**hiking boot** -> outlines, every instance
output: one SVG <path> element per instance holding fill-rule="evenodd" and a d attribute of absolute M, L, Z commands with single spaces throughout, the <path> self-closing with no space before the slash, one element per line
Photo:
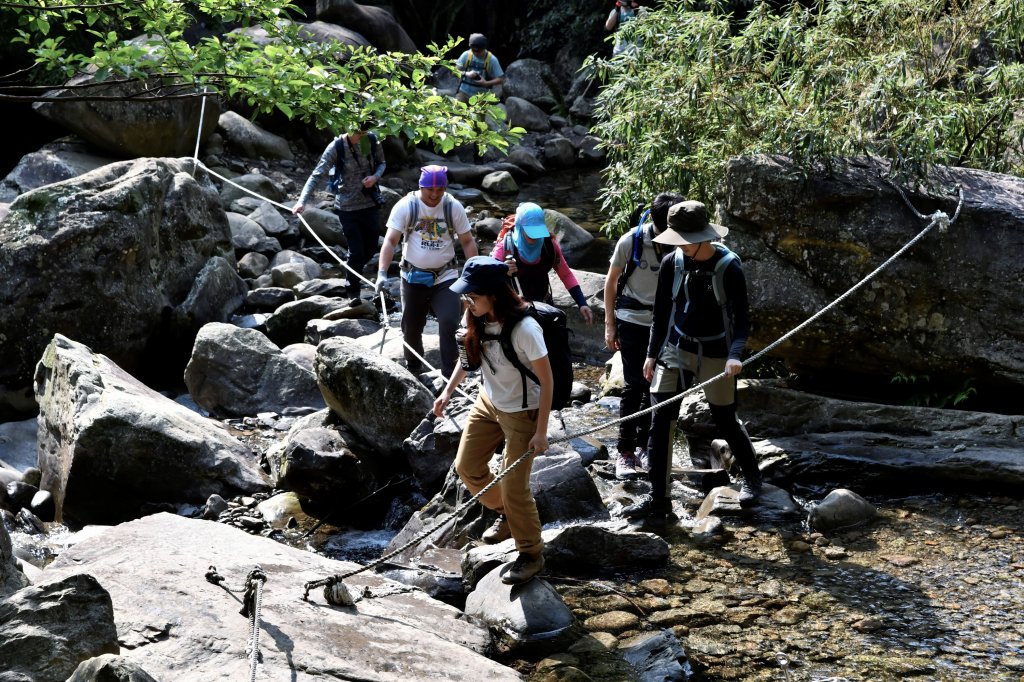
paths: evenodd
<path fill-rule="evenodd" d="M 761 495 L 762 489 L 762 480 L 758 479 L 751 481 L 744 479 L 737 497 L 740 507 L 746 507 L 753 506 Z"/>
<path fill-rule="evenodd" d="M 505 541 L 511 537 L 511 531 L 506 516 L 500 514 L 493 524 L 482 534 L 481 539 L 484 544 L 496 544 Z"/>
<path fill-rule="evenodd" d="M 649 454 L 645 448 L 638 448 L 635 455 L 635 459 L 637 464 L 636 468 L 637 472 L 646 473 L 650 471 Z"/>
<path fill-rule="evenodd" d="M 349 299 L 347 303 L 348 307 L 356 307 L 362 305 L 363 301 L 360 297 L 356 296 Z"/>
<path fill-rule="evenodd" d="M 501 579 L 503 583 L 511 585 L 517 585 L 522 584 L 528 581 L 538 574 L 542 572 L 545 564 L 544 559 L 542 554 L 532 555 L 520 552 L 516 559 L 502 575 Z"/>
<path fill-rule="evenodd" d="M 630 453 L 620 453 L 616 461 L 615 468 L 615 477 L 619 480 L 624 480 L 637 477 L 639 473 L 636 468 L 638 464 L 636 456 Z"/>

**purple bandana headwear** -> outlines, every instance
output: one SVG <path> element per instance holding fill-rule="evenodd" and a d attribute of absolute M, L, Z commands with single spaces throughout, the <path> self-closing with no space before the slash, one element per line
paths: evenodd
<path fill-rule="evenodd" d="M 440 187 L 446 187 L 448 183 L 447 178 L 447 168 L 439 165 L 428 165 L 421 168 L 421 174 L 419 180 L 419 187 L 433 188 Z"/>

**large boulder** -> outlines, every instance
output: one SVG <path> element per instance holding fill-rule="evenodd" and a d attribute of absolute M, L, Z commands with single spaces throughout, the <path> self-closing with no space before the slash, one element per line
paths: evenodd
<path fill-rule="evenodd" d="M 67 550 L 42 572 L 44 580 L 55 581 L 70 573 L 89 572 L 110 593 L 123 656 L 135 662 L 158 681 L 249 679 L 249 657 L 246 651 L 250 621 L 239 613 L 239 596 L 224 588 L 242 586 L 248 573 L 258 564 L 267 578 L 260 597 L 259 679 L 315 682 L 328 679 L 509 682 L 522 680 L 517 672 L 485 657 L 491 641 L 486 627 L 455 608 L 431 599 L 424 593 L 366 571 L 344 581 L 356 601 L 352 607 L 336 607 L 324 602 L 321 589 L 313 590 L 305 601 L 303 583 L 355 570 L 357 564 L 332 560 L 221 524 L 161 513 L 114 527 Z M 212 565 L 225 580 L 221 586 L 202 579 Z"/>
<path fill-rule="evenodd" d="M 287 141 L 282 137 L 264 130 L 249 120 L 232 111 L 228 111 L 221 115 L 218 122 L 218 126 L 229 146 L 235 151 L 249 158 L 257 159 L 261 158 L 293 160 L 294 156 Z"/>
<path fill-rule="evenodd" d="M 108 165 L 67 181 L 35 189 L 16 198 L 0 225 L 0 324 L 0 358 L 0 388 L 12 389 L 29 385 L 36 362 L 55 333 L 62 333 L 106 354 L 131 372 L 145 365 L 154 370 L 166 368 L 179 352 L 183 367 L 192 338 L 174 328 L 175 316 L 167 314 L 188 297 L 198 273 L 217 255 L 234 264 L 229 231 L 216 189 L 201 170 L 193 178 L 190 161 L 173 159 L 140 159 Z M 181 344 L 167 348 L 171 339 Z"/>
<path fill-rule="evenodd" d="M 213 95 L 205 97 L 206 105 L 203 113 L 203 98 L 195 90 L 184 87 L 164 89 L 170 95 L 197 94 L 193 97 L 166 98 L 162 99 L 149 97 L 147 91 L 162 84 L 142 82 L 96 83 L 92 75 L 79 75 L 67 82 L 67 89 L 59 88 L 46 93 L 48 97 L 68 98 L 68 101 L 37 102 L 33 106 L 36 112 L 71 131 L 94 146 L 121 158 L 144 157 L 191 157 L 197 144 L 214 132 L 220 111 L 219 98 Z M 110 98 L 84 101 L 71 98 L 82 96 Z"/>
<path fill-rule="evenodd" d="M 0 184 L 0 201 L 10 202 L 18 195 L 36 188 L 62 181 L 78 176 L 110 163 L 115 160 L 92 153 L 80 142 L 75 142 L 70 138 L 65 138 L 43 146 L 38 151 L 26 154 Z"/>
<path fill-rule="evenodd" d="M 823 316 L 773 353 L 804 379 L 833 387 L 840 383 L 873 381 L 878 390 L 889 390 L 897 371 L 907 377 L 947 377 L 953 386 L 973 377 L 979 396 L 1018 395 L 1024 386 L 1024 316 L 1007 313 L 1019 309 L 1019 284 L 1024 278 L 1024 265 L 1018 255 L 1024 250 L 1024 178 L 962 168 L 935 167 L 929 178 L 936 187 L 962 186 L 965 201 L 957 220 L 945 231 L 934 229 L 830 314 Z M 878 267 L 929 224 L 914 215 L 895 188 L 882 179 L 889 168 L 880 161 L 858 160 L 835 164 L 829 172 L 800 170 L 786 158 L 758 156 L 731 160 L 719 206 L 719 221 L 731 229 L 727 242 L 743 257 L 755 323 L 750 344 L 754 349 L 766 346 L 833 300 Z M 920 213 L 929 215 L 939 209 L 952 217 L 957 208 L 956 195 L 906 188 L 906 198 Z"/>
<path fill-rule="evenodd" d="M 381 7 L 360 4 L 352 0 L 316 0 L 316 17 L 319 21 L 336 23 L 367 38 L 375 48 L 383 52 L 402 52 L 410 54 L 417 52 L 417 47 L 403 28 L 387 10 Z"/>
<path fill-rule="evenodd" d="M 518 59 L 507 66 L 505 70 L 505 80 L 502 86 L 502 94 L 504 98 L 517 97 L 526 100 L 536 105 L 550 109 L 559 103 L 562 97 L 553 72 L 551 68 L 547 63 L 534 59 Z"/>
<path fill-rule="evenodd" d="M 220 323 L 212 323 L 203 327 L 197 335 L 191 358 L 186 368 L 184 378 L 190 394 L 196 403 L 212 414 L 223 416 L 251 416 L 263 412 L 275 412 L 285 414 L 298 408 L 319 409 L 325 405 L 313 373 L 288 357 L 261 332 Z"/>
<path fill-rule="evenodd" d="M 12 593 L 28 585 L 28 579 L 19 567 L 15 557 L 12 543 L 4 523 L 0 521 L 0 600 Z"/>
<path fill-rule="evenodd" d="M 225 497 L 269 489 L 269 484 L 251 451 L 222 427 L 143 385 L 104 356 L 57 334 L 39 362 L 35 386 L 39 410 L 39 467 L 42 471 L 41 488 L 52 492 L 58 521 L 65 513 L 83 523 L 107 523 L 139 516 L 147 503 L 202 504 L 214 492 Z"/>
<path fill-rule="evenodd" d="M 322 342 L 317 349 L 315 370 L 320 387 L 330 409 L 368 443 L 374 444 L 383 452 L 400 452 L 404 441 L 417 427 L 426 414 L 432 409 L 433 397 L 430 391 L 403 367 L 369 352 L 355 340 L 338 336 Z"/>

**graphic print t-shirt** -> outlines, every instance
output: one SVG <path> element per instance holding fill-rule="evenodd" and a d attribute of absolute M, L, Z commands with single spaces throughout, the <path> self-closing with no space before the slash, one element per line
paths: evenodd
<path fill-rule="evenodd" d="M 455 258 L 454 235 L 463 235 L 471 230 L 465 210 L 459 201 L 452 198 L 451 214 L 454 225 L 448 226 L 443 208 L 444 200 L 438 202 L 437 206 L 431 208 L 422 202 L 418 193 L 404 197 L 396 204 L 389 217 L 387 227 L 401 232 L 404 236 L 403 251 L 403 258 L 418 268 L 436 270 L 444 266 Z M 436 279 L 440 282 L 455 278 L 458 273 L 453 269 L 448 269 Z M 415 225 L 409 224 L 412 211 L 413 201 L 419 204 L 417 221 Z"/>

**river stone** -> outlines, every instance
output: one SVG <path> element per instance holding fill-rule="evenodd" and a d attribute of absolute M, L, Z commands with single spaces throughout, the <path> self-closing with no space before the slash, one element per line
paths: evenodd
<path fill-rule="evenodd" d="M 552 639 L 566 632 L 573 624 L 572 613 L 552 586 L 541 578 L 531 580 L 521 585 L 506 585 L 501 580 L 501 573 L 508 564 L 503 564 L 483 577 L 467 597 L 465 611 L 467 615 L 479 618 L 504 635 L 510 651 L 518 644 Z"/>
<path fill-rule="evenodd" d="M 86 660 L 81 663 L 67 682 L 158 682 L 132 660 L 112 654 L 105 654 Z"/>
<path fill-rule="evenodd" d="M 482 182 L 482 189 L 493 194 L 516 194 L 519 190 L 518 186 L 510 173 L 506 171 L 495 171 L 485 176 Z"/>
<path fill-rule="evenodd" d="M 329 313 L 348 307 L 348 301 L 317 295 L 306 298 L 288 302 L 280 306 L 266 321 L 267 336 L 276 344 L 281 347 L 305 341 L 306 327 L 311 320 L 323 318 Z M 278 271 L 291 266 L 280 266 L 274 270 Z"/>
<path fill-rule="evenodd" d="M 98 655 L 119 652 L 114 616 L 110 594 L 93 575 L 72 568 L 60 576 L 46 576 L 40 584 L 24 588 L 9 596 L 0 606 L 0 672 L 0 678 L 14 682 L 66 682 L 80 662 Z"/>
<path fill-rule="evenodd" d="M 464 682 L 521 680 L 516 672 L 484 657 L 491 643 L 487 629 L 453 608 L 429 598 L 425 594 L 368 572 L 346 579 L 347 588 L 360 597 L 353 607 L 339 608 L 324 603 L 321 589 L 313 589 L 305 601 L 303 583 L 354 570 L 357 564 L 332 560 L 218 523 L 160 513 L 117 526 L 64 552 L 43 573 L 48 581 L 86 570 L 109 591 L 123 654 L 158 680 L 194 679 L 207 681 L 248 679 L 249 661 L 246 650 L 250 621 L 239 613 L 239 597 L 224 587 L 239 588 L 255 565 L 261 566 L 268 579 L 262 589 L 259 675 L 266 679 L 311 682 L 325 679 L 325 672 L 338 679 L 460 680 Z M 212 565 L 225 579 L 222 587 L 202 578 Z M 155 608 L 154 595 L 159 595 L 159 608 Z"/>
<path fill-rule="evenodd" d="M 403 367 L 366 351 L 357 341 L 336 336 L 323 342 L 318 346 L 315 368 L 321 391 L 329 407 L 366 442 L 374 445 L 383 453 L 400 452 L 403 442 L 416 428 L 424 416 L 432 410 L 434 400 L 430 391 Z"/>
<path fill-rule="evenodd" d="M 116 159 L 98 156 L 90 152 L 87 146 L 80 141 L 72 141 L 72 138 L 64 138 L 41 147 L 38 151 L 23 156 L 15 167 L 0 183 L 0 199 L 9 203 L 18 195 L 31 190 L 78 176 L 115 161 Z"/>
<path fill-rule="evenodd" d="M 0 331 L 0 358 L 0 388 L 29 385 L 35 365 L 55 333 L 61 333 L 106 354 L 128 370 L 168 371 L 184 346 L 191 346 L 192 336 L 173 328 L 174 317 L 166 314 L 186 299 L 197 275 L 212 257 L 219 256 L 234 264 L 227 221 L 213 185 L 201 170 L 193 177 L 191 164 L 185 159 L 141 159 L 109 165 L 61 183 L 45 186 L 19 196 L 0 225 Z"/>
<path fill-rule="evenodd" d="M 857 526 L 870 521 L 877 517 L 878 513 L 874 506 L 857 494 L 847 489 L 838 489 L 832 491 L 820 502 L 812 507 L 808 516 L 808 523 L 816 531 L 826 533 L 839 529 Z"/>
<path fill-rule="evenodd" d="M 687 654 L 673 632 L 667 628 L 655 633 L 647 633 L 620 643 L 618 651 L 623 657 L 639 674 L 641 680 L 655 680 L 667 682 L 683 682 L 689 679 L 687 660 Z"/>
<path fill-rule="evenodd" d="M 228 496 L 265 490 L 270 486 L 251 451 L 218 423 L 204 418 L 142 384 L 108 359 L 84 346 L 58 334 L 44 353 L 37 370 L 35 387 L 39 410 L 39 458 L 43 488 L 53 493 L 57 521 L 66 513 L 83 522 L 102 522 L 135 517 L 148 502 L 202 504 L 213 492 Z"/>
<path fill-rule="evenodd" d="M 192 288 L 187 297 L 174 311 L 177 321 L 177 326 L 184 332 L 188 330 L 188 337 L 192 339 L 203 325 L 213 322 L 226 322 L 234 312 L 241 308 L 248 292 L 248 287 L 242 278 L 237 274 L 234 263 L 218 256 L 213 256 L 198 274 Z"/>

